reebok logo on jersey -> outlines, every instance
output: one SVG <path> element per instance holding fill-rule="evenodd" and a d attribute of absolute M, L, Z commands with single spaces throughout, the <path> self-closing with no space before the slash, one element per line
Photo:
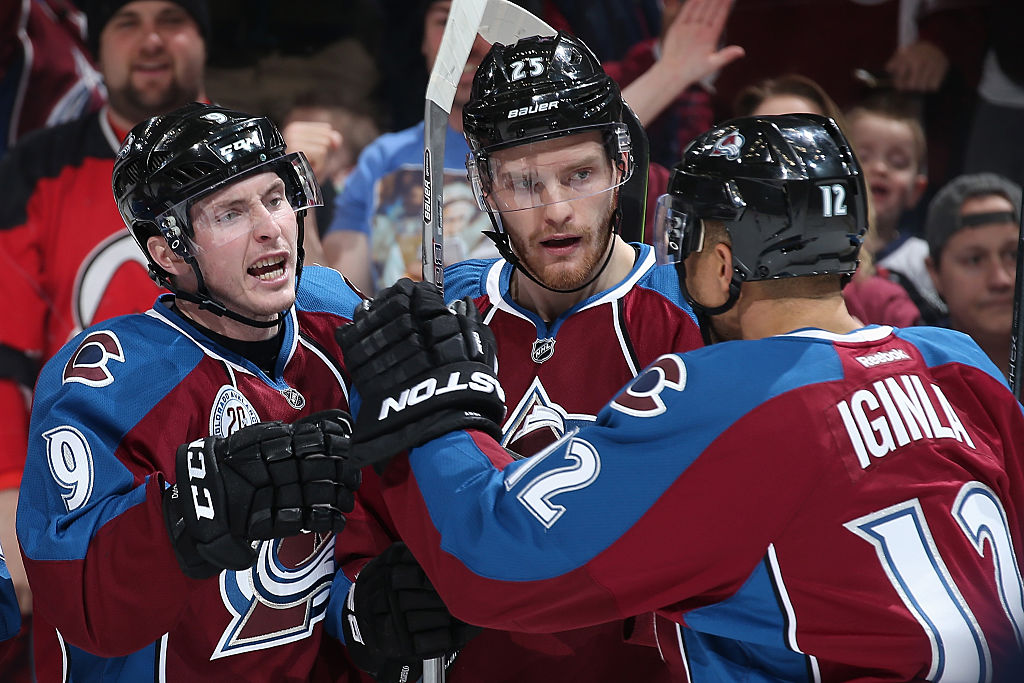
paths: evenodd
<path fill-rule="evenodd" d="M 387 398 L 382 402 L 378 420 L 385 420 L 391 412 L 399 413 L 409 407 L 421 404 L 437 396 L 456 391 L 471 390 L 486 394 L 495 393 L 504 401 L 504 392 L 497 379 L 485 373 L 479 371 L 475 371 L 470 374 L 468 381 L 462 382 L 462 373 L 458 372 L 450 373 L 447 384 L 440 387 L 436 378 L 432 377 L 426 379 L 409 389 L 403 390 L 397 398 Z"/>
<path fill-rule="evenodd" d="M 855 356 L 856 360 L 866 368 L 874 367 L 883 364 L 904 360 L 911 360 L 911 356 L 903 349 L 894 349 L 892 350 L 879 352 L 865 356 Z"/>
<path fill-rule="evenodd" d="M 559 101 L 557 101 L 538 103 L 526 107 L 510 110 L 507 115 L 507 119 L 515 118 L 530 114 L 542 112 L 558 108 Z"/>

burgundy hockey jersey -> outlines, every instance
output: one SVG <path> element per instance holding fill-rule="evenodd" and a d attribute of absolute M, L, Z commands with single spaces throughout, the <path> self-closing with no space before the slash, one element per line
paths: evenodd
<path fill-rule="evenodd" d="M 445 295 L 448 301 L 471 296 L 496 337 L 500 378 L 505 389 L 508 411 L 503 430 L 505 445 L 523 457 L 533 455 L 567 432 L 592 423 L 601 407 L 636 373 L 664 352 L 694 349 L 703 343 L 695 319 L 678 289 L 678 271 L 672 266 L 656 266 L 652 248 L 637 244 L 637 263 L 622 282 L 581 302 L 554 321 L 547 322 L 516 304 L 508 293 L 512 267 L 503 260 L 469 261 L 448 267 L 445 273 Z M 655 646 L 652 614 L 636 620 L 608 619 L 606 623 L 550 634 L 516 633 L 509 630 L 486 630 L 464 646 L 447 672 L 449 683 L 518 683 L 558 683 L 581 679 L 592 683 L 628 681 L 667 682 L 669 673 Z M 368 475 L 359 497 L 374 509 L 372 475 Z M 387 521 L 387 510 L 374 510 L 367 523 Z M 383 539 L 385 548 L 393 532 Z"/>
<path fill-rule="evenodd" d="M 607 405 L 593 425 L 567 435 L 544 453 L 517 463 L 493 440 L 478 432 L 454 432 L 396 458 L 383 476 L 383 495 L 395 525 L 456 616 L 491 628 L 544 632 L 599 623 L 655 609 L 678 624 L 674 639 L 664 641 L 692 681 L 1021 681 L 1024 667 L 1024 415 L 995 366 L 967 336 L 943 329 L 868 327 L 842 336 L 811 329 L 753 341 L 728 342 L 657 359 Z"/>
<path fill-rule="evenodd" d="M 208 435 L 225 436 L 256 421 L 292 421 L 323 409 L 347 406 L 347 390 L 333 329 L 347 321 L 360 298 L 334 270 L 308 266 L 303 272 L 296 305 L 286 318 L 283 344 L 270 377 L 248 360 L 208 340 L 161 299 L 148 314 L 118 317 L 82 332 L 46 365 L 38 382 L 18 515 L 18 532 L 35 601 L 36 661 L 40 682 L 63 681 L 67 671 L 75 681 L 321 681 L 348 680 L 340 642 L 321 637 L 337 549 L 334 535 L 307 534 L 262 543 L 255 567 L 203 580 L 188 579 L 179 569 L 166 530 L 161 504 L 163 487 L 175 481 L 174 460 L 177 446 Z"/>

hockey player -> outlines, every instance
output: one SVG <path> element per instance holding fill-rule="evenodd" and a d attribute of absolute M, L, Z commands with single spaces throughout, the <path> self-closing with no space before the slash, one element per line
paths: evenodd
<path fill-rule="evenodd" d="M 87 10 L 90 47 L 95 51 L 109 104 L 101 110 L 23 138 L 0 159 L 0 287 L 0 295 L 9 323 L 0 326 L 0 444 L 0 536 L 5 544 L 24 615 L 31 614 L 31 600 L 14 532 L 17 497 L 26 452 L 31 397 L 41 366 L 78 332 L 112 316 L 147 311 L 161 291 L 147 276 L 146 261 L 128 236 L 110 192 L 110 177 L 117 153 L 129 129 L 155 115 L 165 114 L 192 101 L 206 101 L 204 63 L 210 48 L 211 24 L 207 0 L 91 0 L 77 3 Z M 300 141 L 315 170 L 317 123 L 293 122 L 289 129 L 291 147 Z M 45 12 L 48 4 L 70 5 L 62 3 L 3 3 L 3 21 L 9 21 L 15 6 L 32 6 Z M 15 49 L 0 38 L 0 53 Z M 38 99 L 39 93 L 28 91 L 25 100 Z M 0 662 L 0 680 L 8 671 Z M 36 57 L 53 59 L 51 52 Z"/>
<path fill-rule="evenodd" d="M 137 125 L 129 134 L 113 169 L 113 191 L 120 213 L 159 283 L 169 290 L 147 313 L 119 317 L 80 332 L 44 367 L 37 386 L 17 522 L 28 574 L 36 599 L 35 640 L 39 680 L 220 681 L 336 680 L 340 664 L 321 650 L 322 621 L 334 568 L 335 534 L 343 528 L 360 476 L 347 459 L 348 423 L 341 412 L 325 410 L 348 405 L 334 328 L 349 319 L 359 298 L 335 270 L 302 266 L 302 218 L 320 200 L 319 189 L 302 153 L 285 154 L 285 141 L 269 119 L 195 103 Z"/>
<path fill-rule="evenodd" d="M 496 338 L 499 373 L 509 409 L 501 428 L 501 443 L 520 456 L 532 456 L 571 430 L 593 422 L 600 408 L 637 372 L 665 352 L 698 348 L 702 342 L 696 320 L 680 292 L 678 269 L 658 265 L 650 245 L 626 243 L 619 235 L 622 218 L 618 198 L 621 186 L 635 171 L 625 117 L 630 115 L 617 86 L 586 46 L 571 35 L 525 38 L 510 46 L 496 44 L 480 63 L 463 116 L 465 133 L 472 152 L 467 165 L 475 191 L 495 228 L 490 234 L 505 259 L 469 261 L 451 266 L 445 270 L 445 293 L 451 302 L 469 296 Z M 653 641 L 652 616 L 621 620 L 563 633 L 527 636 L 496 630 L 485 631 L 462 649 L 448 672 L 449 681 L 564 681 L 577 677 L 590 681 L 659 680 L 668 674 Z M 364 636 L 374 625 L 368 615 L 357 614 Z M 361 577 L 363 582 L 379 585 L 372 569 Z M 356 585 L 357 597 L 371 589 Z M 372 611 L 370 598 L 359 603 Z M 382 561 L 372 567 L 385 572 Z"/>
<path fill-rule="evenodd" d="M 936 328 L 859 327 L 844 308 L 840 289 L 855 268 L 865 225 L 865 184 L 857 163 L 835 122 L 808 114 L 732 120 L 698 137 L 675 171 L 664 209 L 684 257 L 689 298 L 714 314 L 732 308 L 740 340 L 658 358 L 600 412 L 596 424 L 571 432 L 537 456 L 518 463 L 491 435 L 502 407 L 478 315 L 452 315 L 430 288 L 403 281 L 381 295 L 339 334 L 360 405 L 353 437 L 353 457 L 383 463 L 402 448 L 423 444 L 392 459 L 382 477 L 387 508 L 403 538 L 455 616 L 477 625 L 533 632 L 572 628 L 655 610 L 678 623 L 675 654 L 693 681 L 829 681 L 866 680 L 1021 681 L 1022 666 L 1024 530 L 1024 416 L 997 368 L 966 335 Z M 436 331 L 454 326 L 464 330 L 463 344 L 433 344 Z M 394 371 L 385 362 L 398 346 L 420 349 Z"/>
<path fill-rule="evenodd" d="M 0 325 L 0 441 L 0 536 L 8 550 L 10 568 L 24 616 L 30 617 L 32 604 L 15 533 L 17 497 L 27 445 L 31 394 L 41 365 L 83 328 L 117 314 L 146 311 L 160 292 L 147 276 L 144 263 L 125 231 L 108 189 L 115 156 L 128 129 L 145 119 L 206 97 L 203 76 L 210 25 L 206 0 L 97 0 L 78 4 L 87 10 L 89 43 L 103 79 L 108 105 L 95 112 L 22 138 L 0 158 L 0 294 L 10 324 Z M 5 21 L 13 22 L 10 13 L 16 5 L 49 11 L 44 3 L 6 3 L 4 11 Z M 13 51 L 20 35 L 13 33 L 0 52 Z M 11 79 L 20 74 L 24 64 L 6 72 Z M 50 60 L 55 56 L 49 48 L 36 56 Z M 24 92 L 25 100 L 37 99 L 37 92 Z M 0 664 L 0 678 L 10 675 L 8 668 Z"/>

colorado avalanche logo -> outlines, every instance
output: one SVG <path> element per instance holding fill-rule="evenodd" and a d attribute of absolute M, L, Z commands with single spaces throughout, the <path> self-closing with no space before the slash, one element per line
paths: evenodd
<path fill-rule="evenodd" d="M 332 580 L 335 572 L 334 552 L 335 536 L 306 533 L 294 537 L 262 542 L 257 560 L 252 568 L 242 571 L 224 571 L 220 576 L 221 597 L 232 618 L 210 658 L 216 659 L 246 652 L 280 646 L 310 637 L 316 624 L 325 616 Z"/>
<path fill-rule="evenodd" d="M 125 362 L 125 358 L 119 338 L 112 332 L 103 330 L 90 333 L 79 345 L 64 368 L 63 383 L 74 382 L 96 387 L 102 387 L 110 384 L 115 380 L 108 366 L 109 361 Z"/>
<path fill-rule="evenodd" d="M 611 402 L 610 407 L 636 417 L 654 417 L 664 412 L 666 408 L 660 394 L 667 388 L 682 392 L 686 384 L 686 368 L 681 358 L 673 353 L 661 357 L 649 366 Z"/>
<path fill-rule="evenodd" d="M 560 405 L 551 399 L 539 378 L 535 378 L 518 404 L 513 409 L 510 405 L 508 416 L 503 427 L 502 446 L 517 454 L 528 455 L 536 454 L 560 438 L 568 431 L 593 423 L 595 416 L 586 414 L 569 413 Z"/>
<path fill-rule="evenodd" d="M 739 133 L 734 131 L 718 139 L 714 144 L 709 156 L 723 156 L 730 161 L 739 159 L 742 148 L 745 142 L 745 138 Z"/>

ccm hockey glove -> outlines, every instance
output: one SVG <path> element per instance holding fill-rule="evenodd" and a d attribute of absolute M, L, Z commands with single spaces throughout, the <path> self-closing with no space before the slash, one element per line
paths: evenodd
<path fill-rule="evenodd" d="M 343 631 L 350 658 L 362 669 L 384 683 L 416 680 L 422 673 L 422 660 L 444 657 L 460 649 L 482 630 L 478 627 L 469 625 L 452 616 L 415 559 L 404 543 L 396 542 L 365 566 L 350 589 L 343 610 Z"/>
<path fill-rule="evenodd" d="M 355 490 L 362 479 L 358 468 L 349 458 L 351 419 L 344 411 L 334 410 L 313 414 L 291 425 L 276 422 L 257 423 L 243 428 L 225 438 L 205 437 L 179 447 L 176 454 L 176 483 L 163 492 L 164 515 L 179 564 L 187 576 L 206 579 L 225 569 L 242 570 L 251 567 L 256 558 L 260 540 L 289 537 L 305 530 L 326 533 L 339 533 L 345 525 L 345 513 L 353 511 Z"/>
<path fill-rule="evenodd" d="M 353 457 L 361 463 L 380 465 L 396 454 L 452 431 L 474 428 L 500 438 L 500 424 L 505 414 L 504 393 L 496 377 L 495 341 L 491 330 L 481 322 L 478 310 L 468 298 L 446 307 L 439 291 L 432 284 L 402 279 L 356 309 L 353 322 L 336 329 L 336 336 L 344 354 L 346 366 L 362 399 L 353 434 Z"/>

